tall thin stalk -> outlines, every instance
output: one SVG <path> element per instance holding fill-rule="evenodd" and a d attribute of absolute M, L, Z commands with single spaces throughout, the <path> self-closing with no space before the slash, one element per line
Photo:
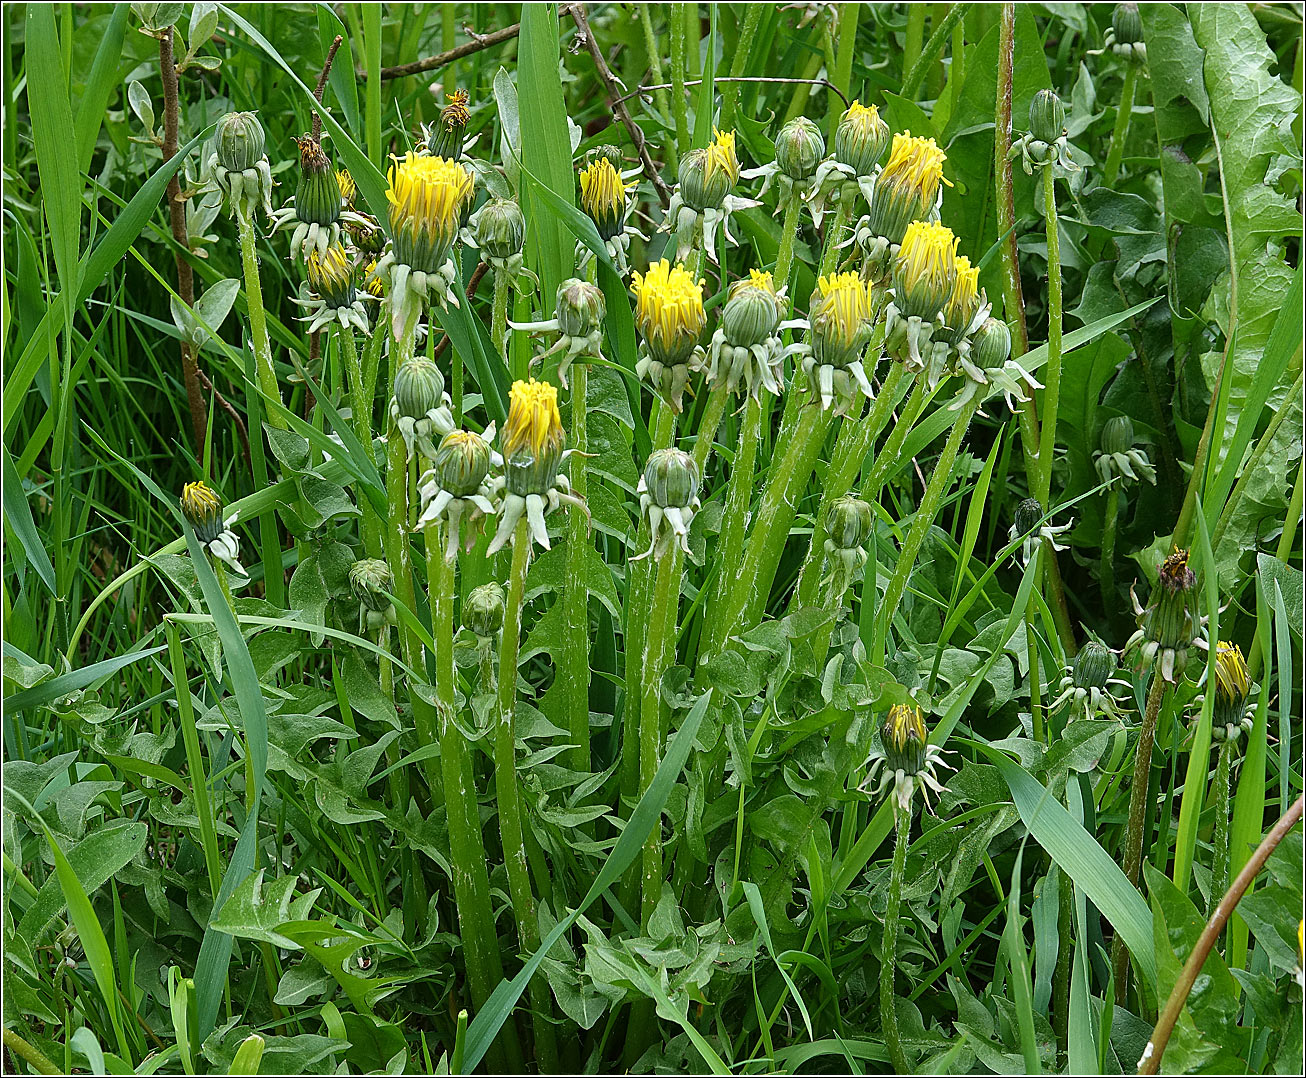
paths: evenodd
<path fill-rule="evenodd" d="M 910 812 L 903 810 L 894 803 L 895 840 L 886 911 L 883 924 L 879 989 L 879 1003 L 881 1030 L 894 1072 L 901 1075 L 910 1073 L 902 1045 L 897 1016 L 894 986 L 902 890 L 911 821 Z"/>
<path fill-rule="evenodd" d="M 522 608 L 531 547 L 529 524 L 524 515 L 513 534 L 511 569 L 500 648 L 498 699 L 494 745 L 495 784 L 503 855 L 520 948 L 524 953 L 531 954 L 540 946 L 540 934 L 523 830 L 516 758 L 515 711 Z M 549 1020 L 552 999 L 542 975 L 531 980 L 532 1018 L 539 1069 L 546 1074 L 557 1070 L 558 1062 L 553 1026 Z"/>
<path fill-rule="evenodd" d="M 1062 366 L 1062 339 L 1063 317 L 1062 280 L 1059 241 L 1059 225 L 1055 192 L 1055 179 L 1053 166 L 1049 164 L 1042 167 L 1042 175 L 1048 270 L 1048 359 L 1045 376 L 1044 407 L 1039 443 L 1037 479 L 1034 495 L 1042 505 L 1049 505 L 1052 465 L 1055 445 Z"/>
<path fill-rule="evenodd" d="M 236 213 L 245 289 L 257 377 L 261 392 L 271 400 L 281 402 L 282 398 L 274 368 L 262 294 L 253 217 L 253 207 L 248 200 L 240 200 Z M 288 422 L 278 409 L 267 409 L 268 423 L 280 429 L 288 429 Z"/>
<path fill-rule="evenodd" d="M 970 422 L 978 407 L 978 401 L 972 400 L 960 410 L 929 481 L 902 547 L 878 614 L 875 638 L 875 659 L 877 663 L 883 658 L 890 628 L 904 594 L 908 580 L 926 535 L 937 514 L 942 495 L 949 484 L 952 470 L 960 446 Z"/>
<path fill-rule="evenodd" d="M 1118 175 L 1127 139 L 1137 77 L 1137 65 L 1130 61 L 1126 67 L 1117 114 L 1103 171 L 1102 184 L 1103 188 L 1108 190 L 1112 188 Z"/>
<path fill-rule="evenodd" d="M 1147 816 L 1151 761 L 1157 722 L 1166 687 L 1166 683 L 1159 670 L 1154 672 L 1139 736 L 1131 785 L 1129 811 L 1125 835 L 1124 858 L 1124 872 L 1130 883 L 1137 885 L 1142 861 L 1142 849 Z M 1127 999 L 1129 954 L 1122 937 L 1117 933 L 1112 946 L 1112 963 L 1114 972 L 1117 1004 L 1123 1006 Z"/>
<path fill-rule="evenodd" d="M 1212 872 L 1208 903 L 1208 916 L 1212 915 L 1218 903 L 1228 886 L 1229 861 L 1230 801 L 1230 779 L 1232 755 L 1235 741 L 1227 736 L 1220 744 L 1214 781 L 1214 809 L 1215 815 L 1212 838 Z"/>
<path fill-rule="evenodd" d="M 564 612 L 564 639 L 558 672 L 566 688 L 566 707 L 570 737 L 574 747 L 571 754 L 573 770 L 587 773 L 591 767 L 589 711 L 589 633 L 587 567 L 589 547 L 588 523 L 582 513 L 573 512 L 569 519 L 563 594 Z M 569 460 L 569 478 L 573 493 L 584 499 L 587 489 L 586 461 L 587 433 L 586 417 L 588 370 L 586 363 L 577 363 L 572 368 L 571 434 L 570 443 L 574 451 Z"/>

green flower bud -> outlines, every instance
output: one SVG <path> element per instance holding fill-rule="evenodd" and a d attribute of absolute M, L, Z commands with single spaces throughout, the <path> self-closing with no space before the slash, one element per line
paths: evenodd
<path fill-rule="evenodd" d="M 490 582 L 475 588 L 469 592 L 463 606 L 462 615 L 463 624 L 479 638 L 486 639 L 495 637 L 502 627 L 506 604 L 506 596 L 503 587 L 496 582 Z"/>
<path fill-rule="evenodd" d="M 807 117 L 799 116 L 785 124 L 781 129 L 775 143 L 775 159 L 780 171 L 794 181 L 805 181 L 814 174 L 818 164 L 825 154 L 825 142 L 819 127 Z"/>
<path fill-rule="evenodd" d="M 1016 534 L 1020 536 L 1026 536 L 1038 529 L 1044 516 L 1044 510 L 1037 499 L 1032 497 L 1021 500 L 1014 513 L 1014 522 Z"/>
<path fill-rule="evenodd" d="M 1089 639 L 1076 655 L 1071 668 L 1072 683 L 1074 687 L 1084 689 L 1105 688 L 1109 680 L 1116 672 L 1118 665 L 1115 653 L 1100 641 Z"/>
<path fill-rule="evenodd" d="M 395 374 L 394 383 L 394 398 L 397 403 L 400 415 L 416 419 L 423 417 L 441 405 L 445 385 L 443 377 L 437 365 L 425 357 L 415 356 L 401 365 Z"/>
<path fill-rule="evenodd" d="M 392 607 L 391 599 L 384 593 L 393 591 L 393 579 L 388 566 L 384 560 L 370 558 L 355 561 L 349 571 L 349 581 L 352 593 L 366 609 L 375 613 L 384 613 Z"/>
<path fill-rule="evenodd" d="M 352 306 L 356 300 L 355 270 L 347 255 L 343 246 L 338 243 L 328 247 L 322 255 L 316 249 L 310 250 L 304 265 L 306 278 L 310 289 L 320 297 L 326 306 L 333 309 Z"/>
<path fill-rule="evenodd" d="M 1054 91 L 1045 89 L 1039 91 L 1031 102 L 1029 116 L 1029 129 L 1033 139 L 1045 143 L 1054 143 L 1065 134 L 1065 108 L 1059 97 Z"/>
<path fill-rule="evenodd" d="M 910 705 L 900 704 L 892 707 L 883 725 L 881 732 L 882 744 L 885 755 L 885 767 L 890 774 L 901 771 L 910 776 L 918 774 L 925 767 L 928 738 L 920 708 Z"/>
<path fill-rule="evenodd" d="M 224 530 L 222 514 L 222 501 L 218 494 L 201 481 L 185 483 L 180 501 L 183 514 L 194 530 L 199 541 L 206 546 L 216 540 Z"/>
<path fill-rule="evenodd" d="M 218 123 L 216 141 L 218 159 L 223 168 L 231 172 L 241 172 L 254 167 L 264 155 L 266 137 L 255 112 L 234 112 L 224 116 Z"/>
<path fill-rule="evenodd" d="M 678 171 L 681 194 L 685 204 L 698 212 L 711 208 L 719 208 L 732 186 L 729 175 L 718 169 L 709 175 L 707 151 L 701 148 L 692 150 L 681 158 Z"/>
<path fill-rule="evenodd" d="M 675 448 L 665 448 L 653 452 L 648 459 L 644 472 L 644 480 L 646 491 L 652 502 L 660 508 L 687 509 L 697 496 L 699 482 L 698 467 L 692 455 Z"/>
<path fill-rule="evenodd" d="M 476 493 L 489 472 L 491 461 L 491 450 L 488 442 L 478 434 L 463 430 L 455 430 L 443 437 L 432 460 L 432 469 L 437 477 L 440 487 L 455 497 L 464 498 Z"/>
<path fill-rule="evenodd" d="M 345 226 L 346 230 L 354 244 L 364 254 L 374 257 L 379 256 L 384 249 L 386 241 L 385 233 L 373 217 L 359 214 L 359 219 L 350 220 Z"/>
<path fill-rule="evenodd" d="M 343 200 L 339 180 L 319 142 L 306 134 L 297 140 L 300 153 L 300 176 L 296 190 L 295 201 L 296 216 L 299 221 L 326 226 L 338 221 L 341 214 Z"/>
<path fill-rule="evenodd" d="M 593 148 L 586 154 L 586 165 L 591 165 L 600 160 L 606 160 L 619 174 L 624 166 L 623 155 L 617 146 L 610 144 L 604 144 Z"/>
<path fill-rule="evenodd" d="M 1130 45 L 1143 41 L 1143 27 L 1137 3 L 1125 3 L 1115 6 L 1112 15 L 1112 27 L 1116 43 Z"/>
<path fill-rule="evenodd" d="M 867 108 L 855 100 L 844 114 L 836 130 L 834 140 L 834 155 L 838 162 L 849 167 L 859 176 L 870 175 L 889 143 L 890 131 L 875 105 Z"/>
<path fill-rule="evenodd" d="M 734 346 L 748 348 L 760 344 L 775 333 L 781 317 L 781 303 L 775 291 L 771 273 L 750 270 L 750 278 L 736 281 L 731 285 L 728 298 L 722 312 L 722 326 L 726 340 Z"/>
<path fill-rule="evenodd" d="M 586 337 L 600 327 L 606 315 L 606 300 L 601 290 L 594 284 L 571 277 L 560 284 L 556 296 L 556 313 L 561 332 L 566 336 L 575 338 Z"/>
<path fill-rule="evenodd" d="M 990 316 L 978 329 L 972 338 L 971 355 L 976 365 L 981 369 L 992 370 L 1002 367 L 1010 357 L 1011 343 L 1010 331 L 1005 323 Z"/>
<path fill-rule="evenodd" d="M 1162 658 L 1162 674 L 1168 681 L 1182 673 L 1186 663 L 1187 651 L 1197 636 L 1201 624 L 1196 610 L 1196 573 L 1188 566 L 1189 551 L 1177 549 L 1161 564 L 1158 583 L 1141 618 L 1141 635 L 1145 641 L 1144 654 L 1149 660 L 1159 653 Z"/>
<path fill-rule="evenodd" d="M 1135 446 L 1135 430 L 1131 419 L 1127 414 L 1109 418 L 1103 428 L 1100 441 L 1101 451 L 1106 454 L 1124 454 Z"/>
<path fill-rule="evenodd" d="M 427 143 L 428 152 L 433 156 L 455 162 L 461 155 L 467 126 L 470 116 L 467 106 L 470 97 L 465 90 L 457 90 L 447 96 L 448 103 L 442 110 L 438 121 L 429 132 Z"/>
<path fill-rule="evenodd" d="M 521 253 L 524 241 L 525 223 L 523 213 L 515 200 L 495 198 L 485 204 L 478 213 L 475 230 L 475 239 L 477 244 L 488 257 L 499 259 L 507 259 Z"/>
<path fill-rule="evenodd" d="M 827 532 L 830 540 L 839 550 L 852 550 L 864 547 L 872 531 L 873 525 L 873 512 L 870 505 L 858 497 L 847 495 L 835 500 L 830 506 Z"/>

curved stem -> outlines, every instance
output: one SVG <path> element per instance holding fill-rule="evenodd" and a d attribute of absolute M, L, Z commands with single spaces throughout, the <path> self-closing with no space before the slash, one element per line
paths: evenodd
<path fill-rule="evenodd" d="M 528 523 L 524 516 L 513 534 L 511 572 L 500 647 L 500 669 L 494 749 L 495 784 L 503 855 L 520 949 L 530 955 L 540 946 L 540 935 L 523 832 L 521 807 L 516 766 L 515 710 L 522 607 L 531 545 Z M 557 1070 L 557 1055 L 552 1024 L 548 1017 L 552 1010 L 548 989 L 541 975 L 531 981 L 532 1018 L 539 1066 L 542 1074 Z"/>
<path fill-rule="evenodd" d="M 21 1058 L 42 1074 L 55 1075 L 63 1073 L 61 1068 L 57 1066 L 35 1046 L 5 1026 L 3 1030 L 3 1046 L 15 1055 Z"/>
<path fill-rule="evenodd" d="M 1145 1075 L 1158 1073 L 1162 1056 L 1189 994 L 1206 960 L 1234 909 L 1271 854 L 1286 835 L 1302 819 L 1304 803 L 1300 795 L 1260 844 L 1225 895 L 1195 944 L 1165 1005 L 1138 1065 L 1137 1072 Z"/>
<path fill-rule="evenodd" d="M 800 198 L 793 196 L 786 205 L 774 276 L 775 285 L 777 289 L 787 285 L 793 258 L 795 240 L 802 203 Z"/>
<path fill-rule="evenodd" d="M 506 321 L 508 294 L 508 274 L 496 269 L 494 274 L 491 339 L 501 359 L 507 362 L 506 353 L 507 332 Z"/>
<path fill-rule="evenodd" d="M 1122 160 L 1128 133 L 1137 77 L 1137 65 L 1128 62 L 1125 72 L 1117 114 L 1104 167 L 1101 185 L 1104 189 L 1110 189 L 1114 186 Z"/>
<path fill-rule="evenodd" d="M 695 437 L 695 442 L 692 455 L 699 472 L 700 480 L 705 476 L 716 434 L 730 399 L 730 395 L 722 381 L 713 386 L 709 393 Z"/>
<path fill-rule="evenodd" d="M 262 295 L 252 215 L 238 207 L 236 214 L 248 311 L 259 387 L 267 397 L 278 402 L 282 400 L 273 362 Z M 269 423 L 280 429 L 288 429 L 288 422 L 278 410 L 266 409 L 265 414 Z"/>
<path fill-rule="evenodd" d="M 897 1016 L 894 982 L 902 891 L 910 826 L 910 814 L 894 805 L 895 841 L 886 912 L 883 925 L 879 993 L 880 1014 L 883 1036 L 894 1072 L 903 1075 L 910 1073 L 902 1045 Z"/>

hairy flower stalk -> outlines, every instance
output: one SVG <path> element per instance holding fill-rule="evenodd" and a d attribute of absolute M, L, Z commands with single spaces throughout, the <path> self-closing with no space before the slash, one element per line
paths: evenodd
<path fill-rule="evenodd" d="M 1230 867 L 1229 850 L 1230 804 L 1232 799 L 1231 772 L 1233 761 L 1245 741 L 1243 735 L 1250 731 L 1252 724 L 1246 706 L 1251 687 L 1250 674 L 1241 650 L 1237 645 L 1222 641 L 1217 645 L 1212 733 L 1219 746 L 1214 784 L 1214 822 L 1212 836 L 1212 875 L 1208 898 L 1208 918 L 1228 889 Z"/>
<path fill-rule="evenodd" d="M 1138 886 L 1144 834 L 1147 826 L 1148 800 L 1152 754 L 1157 723 L 1166 687 L 1183 675 L 1189 646 L 1205 644 L 1199 639 L 1200 619 L 1196 611 L 1197 577 L 1188 564 L 1189 551 L 1176 549 L 1161 565 L 1157 584 L 1148 607 L 1140 615 L 1141 627 L 1125 648 L 1128 652 L 1139 639 L 1143 641 L 1141 652 L 1148 665 L 1154 668 L 1142 724 L 1140 728 L 1130 792 L 1129 812 L 1124 841 L 1124 873 L 1130 882 Z M 1115 974 L 1117 1001 L 1123 1004 L 1127 997 L 1129 955 L 1122 938 L 1118 934 L 1112 946 L 1112 961 Z"/>
<path fill-rule="evenodd" d="M 565 680 L 569 732 L 574 746 L 571 755 L 574 770 L 587 774 L 592 767 L 589 704 L 590 661 L 589 584 L 587 577 L 592 568 L 588 520 L 578 512 L 569 517 L 563 598 L 565 631 L 558 675 Z M 588 366 L 582 363 L 576 365 L 571 392 L 571 440 L 576 453 L 572 458 L 570 476 L 572 494 L 583 501 L 587 496 L 588 480 L 585 456 L 588 442 L 587 422 Z M 592 288 L 601 303 L 603 293 L 588 283 L 586 289 Z M 596 327 L 593 337 L 602 332 Z M 560 311 L 564 302 L 560 296 Z"/>
<path fill-rule="evenodd" d="M 280 390 L 273 363 L 261 286 L 253 218 L 260 205 L 269 218 L 274 217 L 269 200 L 273 184 L 268 160 L 264 152 L 264 132 L 254 113 L 231 113 L 219 121 L 214 150 L 208 164 L 213 183 L 222 192 L 230 213 L 236 217 L 256 373 L 260 391 L 270 400 L 281 402 Z M 279 429 L 287 429 L 287 421 L 278 409 L 267 409 L 267 421 Z"/>
<path fill-rule="evenodd" d="M 929 742 L 921 710 L 913 704 L 898 704 L 891 708 L 879 733 L 879 745 L 872 749 L 867 761 L 867 774 L 860 787 L 865 791 L 878 776 L 877 793 L 890 792 L 895 824 L 895 844 L 882 937 L 879 1000 L 882 1031 L 892 1064 L 897 1074 L 910 1073 L 902 1045 L 897 1016 L 894 985 L 903 881 L 915 793 L 919 791 L 927 807 L 929 794 L 943 792 L 936 773 L 943 767 L 942 750 Z"/>
<path fill-rule="evenodd" d="M 1102 431 L 1099 450 L 1094 456 L 1094 465 L 1103 482 L 1108 485 L 1099 568 L 1099 581 L 1105 604 L 1108 608 L 1115 600 L 1114 554 L 1121 494 L 1128 486 L 1141 480 L 1156 485 L 1156 472 L 1146 453 L 1137 447 L 1134 426 L 1128 414 L 1108 418 Z"/>
<path fill-rule="evenodd" d="M 907 582 L 929 528 L 937 514 L 942 497 L 951 480 L 952 469 L 961 443 L 978 406 L 972 401 L 960 410 L 932 474 L 902 546 L 878 613 L 873 660 L 877 662 L 883 657 L 892 623 L 905 592 Z"/>
<path fill-rule="evenodd" d="M 532 524 L 519 512 L 512 534 L 512 560 L 500 647 L 498 693 L 494 743 L 494 775 L 502 849 L 520 950 L 529 955 L 540 946 L 540 935 L 524 837 L 516 758 L 515 711 L 522 608 L 532 545 Z M 557 1050 L 550 1016 L 552 1009 L 550 993 L 542 974 L 531 980 L 532 1021 L 541 1073 L 557 1070 Z M 509 468 L 509 453 L 505 452 L 505 468 Z M 520 435 L 514 429 L 514 444 Z M 513 425 L 512 412 L 507 423 Z M 513 393 L 518 395 L 518 382 Z"/>
<path fill-rule="evenodd" d="M 442 553 L 438 531 L 445 530 L 444 551 L 457 544 L 457 520 L 432 518 L 425 527 L 429 596 L 434 644 L 436 713 L 440 754 L 438 767 L 447 817 L 453 889 L 471 1000 L 479 1011 L 503 976 L 494 918 L 473 766 L 466 739 L 455 721 L 457 702 L 453 646 L 454 628 L 453 616 L 455 575 L 453 560 Z M 428 761 L 428 770 L 435 771 L 435 761 Z"/>
<path fill-rule="evenodd" d="M 508 291 L 510 286 L 521 292 L 538 285 L 538 278 L 524 266 L 523 251 L 525 224 L 523 213 L 516 202 L 510 199 L 494 198 L 486 202 L 470 219 L 472 241 L 480 250 L 494 274 L 494 296 L 492 310 L 491 337 L 501 358 L 506 360 Z"/>

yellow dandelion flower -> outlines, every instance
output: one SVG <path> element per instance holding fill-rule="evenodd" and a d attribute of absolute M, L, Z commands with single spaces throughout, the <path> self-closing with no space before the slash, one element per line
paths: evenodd
<path fill-rule="evenodd" d="M 1220 641 L 1217 648 L 1217 654 L 1215 667 L 1217 699 L 1219 703 L 1230 708 L 1241 709 L 1250 691 L 1250 677 L 1247 664 L 1239 646 L 1225 641 Z"/>
<path fill-rule="evenodd" d="M 916 705 L 898 704 L 891 708 L 885 722 L 883 731 L 884 749 L 891 754 L 889 763 L 891 770 L 913 770 L 919 768 L 927 739 L 927 734 L 921 710 Z"/>
<path fill-rule="evenodd" d="M 345 208 L 351 210 L 355 209 L 357 194 L 357 186 L 348 169 L 337 169 L 336 176 L 340 189 Z"/>
<path fill-rule="evenodd" d="M 537 460 L 562 450 L 564 435 L 557 403 L 557 389 L 552 384 L 531 379 L 527 381 L 518 380 L 511 386 L 509 412 L 503 429 L 502 448 L 505 458 L 514 457 L 524 450 Z"/>
<path fill-rule="evenodd" d="M 943 176 L 942 169 L 947 156 L 932 138 L 916 137 L 907 131 L 894 135 L 889 158 L 875 183 L 870 225 L 876 235 L 885 237 L 892 243 L 900 243 L 909 224 L 915 220 L 925 218 L 935 210 L 940 183 L 951 185 Z"/>
<path fill-rule="evenodd" d="M 734 131 L 722 132 L 714 127 L 714 141 L 707 147 L 706 155 L 705 179 L 709 184 L 718 171 L 724 172 L 732 185 L 739 181 L 740 167 L 736 151 L 736 136 Z"/>
<path fill-rule="evenodd" d="M 875 312 L 870 284 L 853 271 L 819 277 L 817 290 L 813 293 L 809 318 L 812 330 L 812 343 L 817 363 L 841 367 L 858 358 L 868 339 Z"/>
<path fill-rule="evenodd" d="M 195 531 L 199 541 L 206 544 L 215 540 L 223 529 L 221 498 L 203 481 L 185 483 L 180 500 L 182 512 Z"/>
<path fill-rule="evenodd" d="M 957 276 L 957 239 L 949 228 L 937 222 L 914 221 L 906 229 L 895 264 L 894 273 L 895 304 L 905 317 L 917 316 L 924 322 L 931 322 L 952 296 Z"/>
<path fill-rule="evenodd" d="M 415 270 L 431 273 L 439 269 L 458 230 L 462 213 L 473 197 L 473 179 L 469 172 L 455 161 L 410 152 L 401 159 L 392 157 L 387 195 L 391 233 L 394 241 L 396 261 L 407 264 Z"/>
<path fill-rule="evenodd" d="M 697 283 L 679 262 L 673 267 L 667 259 L 651 264 L 645 273 L 633 272 L 631 289 L 636 299 L 635 321 L 651 354 L 660 362 L 671 366 L 684 362 L 695 347 L 706 324 L 701 280 Z"/>
<path fill-rule="evenodd" d="M 331 306 L 348 306 L 354 302 L 354 268 L 341 244 L 337 243 L 328 247 L 323 254 L 316 249 L 311 250 L 306 258 L 305 271 L 309 287 Z"/>
<path fill-rule="evenodd" d="M 627 208 L 627 192 L 630 185 L 624 184 L 618 171 L 606 156 L 599 156 L 580 172 L 581 200 L 582 208 L 594 222 L 600 235 L 606 242 L 622 232 Z"/>
<path fill-rule="evenodd" d="M 949 329 L 958 335 L 963 334 L 969 326 L 979 305 L 978 283 L 979 269 L 971 266 L 969 259 L 965 256 L 957 256 L 955 263 L 956 276 L 952 292 L 943 310 L 945 321 Z"/>

